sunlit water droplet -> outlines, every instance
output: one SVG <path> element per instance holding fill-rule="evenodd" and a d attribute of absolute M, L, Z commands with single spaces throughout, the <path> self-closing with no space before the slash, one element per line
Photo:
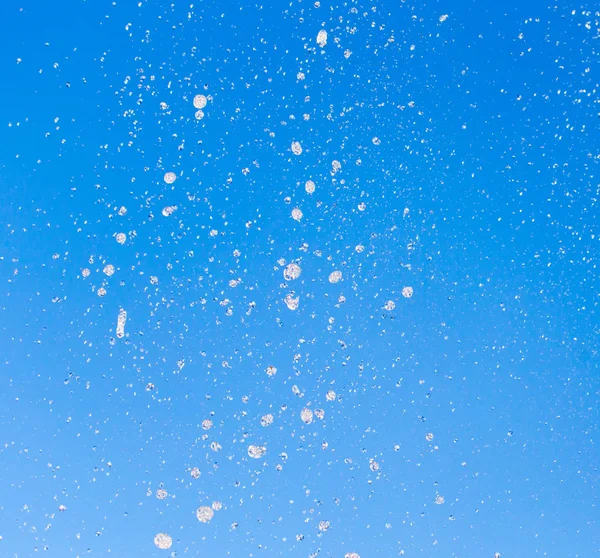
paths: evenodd
<path fill-rule="evenodd" d="M 207 103 L 207 97 L 201 94 L 197 94 L 193 99 L 193 106 L 197 109 L 202 109 L 206 107 Z"/>
<path fill-rule="evenodd" d="M 322 29 L 318 32 L 316 40 L 317 44 L 321 47 L 323 47 L 327 44 L 327 40 L 328 36 L 327 31 L 323 29 Z"/>
<path fill-rule="evenodd" d="M 154 541 L 155 546 L 160 549 L 166 550 L 172 547 L 172 539 L 168 534 L 160 533 L 155 536 Z"/>
<path fill-rule="evenodd" d="M 313 414 L 312 410 L 308 408 L 303 408 L 300 414 L 301 419 L 305 424 L 309 424 L 312 423 L 313 419 Z"/>
<path fill-rule="evenodd" d="M 272 424 L 274 420 L 274 418 L 272 414 L 267 414 L 263 416 L 262 416 L 260 421 L 262 426 L 266 427 Z"/>
<path fill-rule="evenodd" d="M 330 283 L 334 284 L 342 280 L 342 272 L 338 270 L 334 271 L 330 274 L 328 279 Z"/>
<path fill-rule="evenodd" d="M 116 334 L 117 338 L 123 338 L 125 335 L 125 327 L 127 319 L 127 313 L 124 309 L 120 309 L 117 320 Z"/>
<path fill-rule="evenodd" d="M 250 445 L 248 448 L 248 453 L 249 457 L 256 459 L 262 458 L 266 453 L 266 451 L 267 451 L 265 446 L 254 445 Z"/>
<path fill-rule="evenodd" d="M 105 266 L 103 270 L 104 274 L 110 277 L 111 276 L 115 273 L 115 269 L 113 265 L 111 264 L 109 264 Z"/>
<path fill-rule="evenodd" d="M 211 521 L 214 516 L 214 510 L 209 506 L 202 506 L 197 509 L 196 514 L 198 520 L 203 523 L 207 523 Z"/>
<path fill-rule="evenodd" d="M 176 181 L 177 177 L 175 173 L 173 172 L 168 172 L 164 174 L 164 182 L 167 184 L 172 184 Z"/>
<path fill-rule="evenodd" d="M 167 491 L 166 490 L 161 488 L 157 490 L 156 495 L 157 499 L 162 500 L 166 499 L 168 495 Z"/>
<path fill-rule="evenodd" d="M 286 296 L 284 300 L 284 301 L 289 310 L 297 310 L 299 306 L 299 302 L 300 298 L 295 296 L 291 293 L 287 295 Z"/>
<path fill-rule="evenodd" d="M 290 263 L 285 269 L 283 273 L 285 281 L 289 281 L 297 279 L 301 274 L 301 269 L 299 265 L 295 263 Z"/>
<path fill-rule="evenodd" d="M 318 525 L 318 527 L 319 531 L 324 532 L 330 529 L 330 522 L 328 521 L 320 521 Z"/>

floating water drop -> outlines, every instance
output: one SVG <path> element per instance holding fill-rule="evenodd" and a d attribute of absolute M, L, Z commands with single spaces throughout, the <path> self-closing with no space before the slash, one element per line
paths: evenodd
<path fill-rule="evenodd" d="M 321 47 L 323 47 L 327 44 L 327 40 L 328 36 L 327 31 L 323 29 L 322 29 L 318 32 L 316 40 L 317 44 Z"/>
<path fill-rule="evenodd" d="M 168 534 L 160 533 L 155 536 L 154 541 L 155 546 L 160 549 L 166 550 L 172 547 L 172 539 Z"/>

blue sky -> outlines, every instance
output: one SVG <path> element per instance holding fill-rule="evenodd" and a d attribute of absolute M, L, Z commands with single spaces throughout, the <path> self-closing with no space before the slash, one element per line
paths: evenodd
<path fill-rule="evenodd" d="M 600 23 L 592 4 L 452 2 L 293 2 L 280 4 L 65 1 L 58 6 L 37 0 L 6 7 L 1 46 L 0 197 L 2 310 L 0 396 L 1 556 L 193 556 L 394 557 L 587 557 L 598 553 L 598 314 L 598 42 Z M 216 508 L 211 522 L 201 524 L 195 516 L 200 505 Z M 153 542 L 158 532 L 170 535 L 173 546 L 161 551 Z M 124 337 L 115 334 L 120 310 L 128 312 Z M 206 96 L 203 119 L 196 118 L 193 98 Z M 290 262 L 302 268 L 298 279 L 283 278 Z M 248 457 L 250 444 L 267 448 L 264 457 Z M 309 425 L 300 418 L 303 408 L 315 412 Z M 316 42 L 320 30 L 327 31 L 326 45 Z"/>

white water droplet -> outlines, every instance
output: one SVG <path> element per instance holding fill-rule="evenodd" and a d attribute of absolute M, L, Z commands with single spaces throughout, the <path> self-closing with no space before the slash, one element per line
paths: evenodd
<path fill-rule="evenodd" d="M 168 172 L 164 174 L 164 182 L 168 184 L 172 184 L 176 181 L 177 177 L 175 173 L 173 172 Z"/>
<path fill-rule="evenodd" d="M 116 334 L 117 338 L 123 338 L 125 335 L 125 326 L 127 319 L 127 313 L 124 309 L 120 309 L 119 312 L 117 321 Z"/>
<path fill-rule="evenodd" d="M 313 419 L 313 414 L 312 410 L 308 408 L 305 408 L 301 410 L 300 416 L 302 420 L 305 424 L 309 424 L 312 423 Z"/>
<path fill-rule="evenodd" d="M 199 94 L 193 98 L 193 106 L 197 109 L 202 109 L 206 107 L 207 103 L 207 97 L 203 95 Z"/>
<path fill-rule="evenodd" d="M 342 280 L 342 272 L 338 270 L 334 271 L 330 274 L 328 279 L 330 283 L 334 284 Z"/>
<path fill-rule="evenodd" d="M 172 547 L 172 539 L 168 534 L 160 533 L 155 536 L 154 541 L 155 546 L 160 549 L 166 550 Z"/>
<path fill-rule="evenodd" d="M 301 269 L 299 265 L 295 263 L 290 263 L 285 269 L 283 273 L 285 281 L 289 281 L 297 279 L 301 274 Z"/>
<path fill-rule="evenodd" d="M 323 47 L 327 44 L 327 40 L 328 36 L 327 31 L 323 29 L 322 29 L 318 32 L 316 40 L 317 44 L 321 47 Z"/>
<path fill-rule="evenodd" d="M 207 523 L 211 521 L 214 516 L 214 510 L 209 506 L 202 506 L 197 509 L 196 514 L 198 520 L 203 523 Z"/>
<path fill-rule="evenodd" d="M 261 458 L 265 455 L 267 450 L 265 446 L 254 445 L 250 445 L 248 448 L 248 453 L 249 457 L 256 459 L 260 459 Z"/>

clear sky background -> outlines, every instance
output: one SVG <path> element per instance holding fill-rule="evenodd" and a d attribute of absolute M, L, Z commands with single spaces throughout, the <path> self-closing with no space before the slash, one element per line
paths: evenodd
<path fill-rule="evenodd" d="M 341 557 L 354 552 L 362 558 L 472 558 L 589 557 L 599 553 L 598 467 L 599 379 L 598 362 L 600 122 L 598 63 L 600 20 L 595 3 L 483 2 L 207 2 L 31 0 L 6 3 L 0 40 L 0 284 L 0 482 L 0 557 L 64 556 Z M 208 524 L 195 518 L 200 505 L 216 509 Z M 173 538 L 169 551 L 154 546 L 158 532 Z M 116 336 L 119 311 L 127 311 L 124 337 Z M 192 101 L 197 94 L 207 97 L 202 119 Z M 297 279 L 283 277 L 290 262 L 302 269 Z M 257 460 L 247 454 L 251 444 L 267 449 Z M 310 425 L 301 420 L 303 408 L 314 412 Z"/>

